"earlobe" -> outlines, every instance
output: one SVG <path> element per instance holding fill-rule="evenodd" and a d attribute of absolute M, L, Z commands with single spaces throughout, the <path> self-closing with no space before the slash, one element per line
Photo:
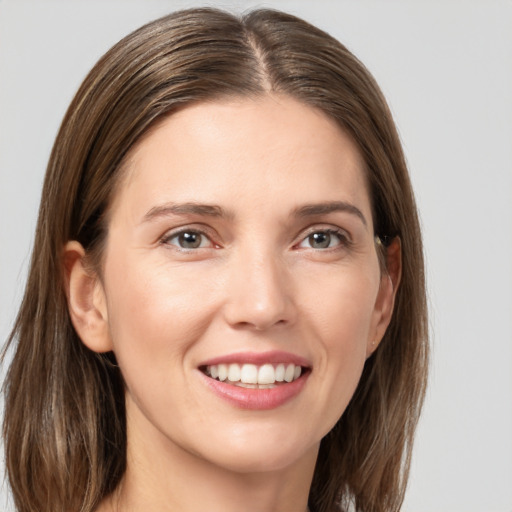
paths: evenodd
<path fill-rule="evenodd" d="M 400 283 L 402 267 L 401 254 L 401 243 L 400 238 L 395 237 L 386 249 L 386 269 L 382 272 L 379 290 L 375 306 L 373 323 L 369 339 L 367 345 L 367 358 L 375 351 L 383 337 L 390 322 L 393 314 L 395 300 L 397 291 Z"/>
<path fill-rule="evenodd" d="M 85 257 L 85 251 L 81 244 L 75 241 L 66 243 L 63 254 L 63 262 L 65 274 L 65 286 L 70 317 L 77 334 L 87 347 L 96 352 L 106 352 L 112 350 L 112 345 L 109 332 L 108 319 L 108 314 L 104 289 L 99 277 L 86 266 Z"/>

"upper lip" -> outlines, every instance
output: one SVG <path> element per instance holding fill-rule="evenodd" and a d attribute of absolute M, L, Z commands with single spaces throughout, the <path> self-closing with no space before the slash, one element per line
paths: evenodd
<path fill-rule="evenodd" d="M 259 366 L 267 363 L 276 364 L 282 363 L 287 364 L 293 363 L 297 366 L 307 367 L 307 368 L 311 367 L 311 363 L 305 358 L 295 354 L 283 351 L 269 351 L 265 352 L 243 352 L 233 353 L 215 357 L 204 361 L 198 367 L 218 365 L 219 364 L 253 364 Z"/>

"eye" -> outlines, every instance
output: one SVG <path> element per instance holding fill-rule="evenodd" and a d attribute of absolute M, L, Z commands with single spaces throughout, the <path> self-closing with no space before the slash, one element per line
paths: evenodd
<path fill-rule="evenodd" d="M 299 243 L 298 248 L 326 249 L 333 248 L 342 245 L 348 245 L 348 238 L 340 231 L 332 229 L 325 229 L 312 232 Z"/>
<path fill-rule="evenodd" d="M 163 243 L 176 246 L 178 248 L 187 250 L 214 247 L 213 243 L 207 235 L 197 230 L 183 230 L 183 231 L 169 235 L 162 240 Z"/>

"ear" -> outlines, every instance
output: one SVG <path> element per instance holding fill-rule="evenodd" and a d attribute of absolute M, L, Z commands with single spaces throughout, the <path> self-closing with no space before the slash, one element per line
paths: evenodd
<path fill-rule="evenodd" d="M 63 261 L 65 273 L 65 286 L 70 317 L 77 334 L 85 345 L 90 349 L 96 352 L 106 352 L 112 350 L 112 345 L 109 330 L 106 298 L 103 286 L 97 274 L 87 268 L 85 260 L 85 251 L 81 244 L 75 241 L 71 241 L 66 244 L 63 255 Z"/>
<path fill-rule="evenodd" d="M 375 351 L 383 337 L 390 322 L 392 317 L 396 295 L 400 283 L 402 270 L 401 247 L 401 242 L 399 237 L 395 237 L 386 249 L 385 256 L 385 260 L 386 267 L 382 272 L 379 289 L 375 305 L 372 324 L 370 331 L 370 337 L 367 344 L 367 358 Z"/>

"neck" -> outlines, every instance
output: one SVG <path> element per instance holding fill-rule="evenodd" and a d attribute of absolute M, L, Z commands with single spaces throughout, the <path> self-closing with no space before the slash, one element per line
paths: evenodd
<path fill-rule="evenodd" d="M 314 446 L 291 464 L 283 468 L 243 472 L 219 466 L 171 442 L 157 430 L 149 433 L 147 428 L 137 430 L 135 421 L 131 421 L 132 428 L 128 427 L 127 470 L 117 491 L 103 503 L 98 512 L 134 512 L 144 510 L 157 510 L 163 512 L 205 512 L 240 512 L 306 512 L 308 497 L 318 450 L 318 446 Z M 139 417 L 136 421 L 148 421 Z M 138 435 L 143 431 L 145 436 Z"/>

